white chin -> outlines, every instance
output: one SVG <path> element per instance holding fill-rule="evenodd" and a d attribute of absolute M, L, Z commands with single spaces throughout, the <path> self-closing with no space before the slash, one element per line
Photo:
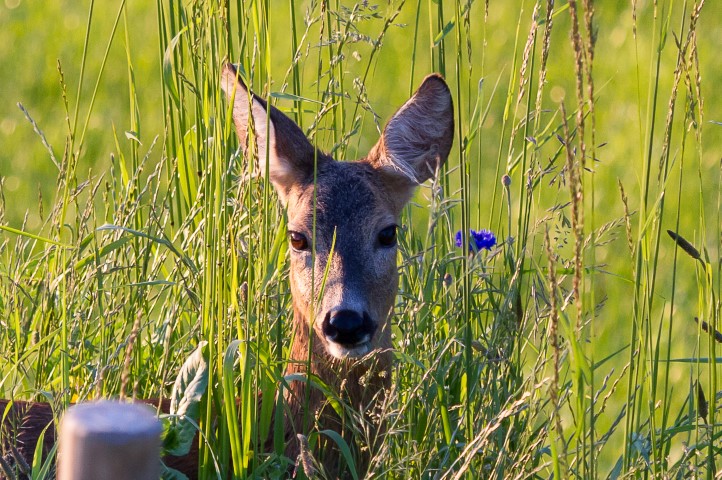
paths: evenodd
<path fill-rule="evenodd" d="M 371 351 L 371 346 L 369 342 L 365 342 L 350 346 L 346 346 L 332 342 L 328 342 L 327 347 L 328 352 L 334 357 L 338 359 L 355 358 L 363 357 Z"/>

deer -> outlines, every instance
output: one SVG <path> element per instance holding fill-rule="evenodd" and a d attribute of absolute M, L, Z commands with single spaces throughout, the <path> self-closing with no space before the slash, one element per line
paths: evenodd
<path fill-rule="evenodd" d="M 314 146 L 295 122 L 249 89 L 234 65 L 227 63 L 222 66 L 220 87 L 229 101 L 229 109 L 243 155 L 258 162 L 260 178 L 267 177 L 286 213 L 289 253 L 293 340 L 285 373 L 296 378 L 315 375 L 359 412 L 369 413 L 390 387 L 392 362 L 391 320 L 398 290 L 397 237 L 402 211 L 418 186 L 437 175 L 450 153 L 454 136 L 453 99 L 442 75 L 432 74 L 423 79 L 419 87 L 388 121 L 379 139 L 366 156 L 354 161 L 338 161 Z M 318 429 L 330 429 L 343 434 L 343 422 L 327 404 L 324 393 L 310 386 L 308 381 L 295 380 L 283 389 L 285 454 L 292 461 L 299 457 L 301 447 L 295 436 L 304 433 L 303 419 L 312 413 Z M 26 426 L 24 430 L 26 451 L 32 454 L 39 433 L 54 419 L 48 404 L 24 404 Z M 197 475 L 197 449 L 193 449 L 187 458 L 169 462 L 192 479 Z M 338 471 L 339 456 L 332 446 L 325 445 L 330 451 L 322 452 L 322 464 L 332 477 L 344 474 Z M 358 467 L 361 472 L 368 466 L 367 454 Z M 0 416 L 7 406 L 0 401 Z M 54 437 L 48 431 L 45 439 Z"/>

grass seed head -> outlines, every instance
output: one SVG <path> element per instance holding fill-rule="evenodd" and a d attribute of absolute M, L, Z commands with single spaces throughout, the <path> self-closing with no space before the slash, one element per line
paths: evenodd
<path fill-rule="evenodd" d="M 697 260 L 701 260 L 701 256 L 699 251 L 688 241 L 683 237 L 679 235 L 675 232 L 671 230 L 667 230 L 667 232 L 670 236 L 680 248 L 693 258 Z"/>

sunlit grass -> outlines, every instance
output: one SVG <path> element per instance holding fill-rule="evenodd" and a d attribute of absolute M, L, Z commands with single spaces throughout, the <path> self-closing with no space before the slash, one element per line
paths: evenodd
<path fill-rule="evenodd" d="M 166 397 L 185 359 L 205 339 L 210 381 L 200 409 L 202 477 L 216 478 L 218 468 L 236 478 L 283 478 L 288 464 L 273 399 L 284 386 L 291 318 L 284 215 L 269 184 L 239 152 L 227 104 L 219 89 L 220 68 L 226 60 L 240 65 L 251 88 L 293 118 L 317 146 L 343 160 L 364 156 L 391 115 L 429 71 L 444 73 L 455 99 L 456 143 L 441 179 L 420 189 L 400 228 L 400 289 L 393 321 L 396 352 L 392 388 L 374 414 L 387 422 L 383 438 L 372 438 L 364 417 L 328 391 L 329 401 L 342 406 L 355 438 L 332 438 L 313 433 L 313 415 L 307 417 L 309 445 L 335 441 L 353 464 L 371 448 L 370 478 L 481 478 L 671 476 L 715 477 L 719 432 L 715 409 L 719 388 L 715 334 L 720 311 L 720 218 L 719 159 L 722 112 L 713 101 L 720 6 L 679 1 L 618 6 L 524 1 L 508 3 L 417 1 L 374 3 L 243 1 L 230 5 L 200 2 L 185 5 L 158 0 L 153 23 L 146 8 L 119 2 L 113 6 L 85 4 L 78 51 L 62 55 L 53 94 L 62 109 L 39 115 L 47 103 L 37 95 L 17 95 L 35 126 L 19 110 L 0 119 L 8 153 L 1 152 L 0 256 L 0 392 L 5 397 L 50 401 L 58 406 L 102 396 Z M 492 229 L 500 243 L 490 251 L 470 253 L 453 245 L 456 231 Z M 22 172 L 47 169 L 58 164 L 40 188 Z M 35 152 L 32 166 L 15 167 L 11 155 L 30 161 L 27 152 Z M 261 440 L 275 434 L 273 452 L 265 452 Z M 31 13 L 22 3 L 16 21 Z"/>

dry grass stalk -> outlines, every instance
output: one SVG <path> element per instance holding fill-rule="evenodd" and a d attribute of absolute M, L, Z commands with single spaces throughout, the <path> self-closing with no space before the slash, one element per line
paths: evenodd
<path fill-rule="evenodd" d="M 4 476 L 0 478 L 6 478 L 10 480 L 14 480 L 17 478 L 14 471 L 13 467 L 10 465 L 10 461 L 6 460 L 5 457 L 0 457 L 0 472 L 2 472 Z"/>
<path fill-rule="evenodd" d="M 569 8 L 571 17 L 572 37 L 572 43 L 574 51 L 575 61 L 576 94 L 578 107 L 576 114 L 576 124 L 578 132 L 582 169 L 586 158 L 585 131 L 584 96 L 584 61 L 585 53 L 579 28 L 579 23 L 577 5 L 577 0 L 569 0 Z M 567 145 L 569 145 L 569 137 L 567 136 Z"/>
<path fill-rule="evenodd" d="M 559 372 L 561 367 L 558 325 L 559 318 L 558 313 L 557 295 L 558 285 L 556 275 L 556 256 L 552 248 L 549 236 L 549 231 L 545 228 L 545 247 L 548 259 L 548 275 L 550 308 L 549 319 L 549 337 L 553 352 L 553 379 L 549 389 L 549 393 L 553 407 L 553 419 L 558 438 L 563 440 L 563 428 L 561 423 L 560 412 L 561 404 L 559 396 L 560 382 Z M 566 443 L 562 440 L 560 443 L 564 452 L 561 456 L 562 459 L 566 458 Z"/>
<path fill-rule="evenodd" d="M 691 64 L 690 70 L 694 70 L 694 80 L 691 79 L 689 71 L 687 71 L 687 81 L 689 85 L 690 93 L 690 98 L 696 98 L 696 103 L 698 116 L 697 123 L 702 123 L 704 115 L 704 98 L 702 94 L 701 83 L 701 77 L 698 52 L 696 27 L 704 1 L 703 0 L 698 4 L 696 4 L 691 15 L 690 22 L 690 49 L 689 60 Z M 702 145 L 702 128 L 695 128 L 698 145 Z M 694 110 L 694 108 L 690 108 L 690 115 Z"/>
<path fill-rule="evenodd" d="M 576 161 L 575 149 L 571 145 L 571 135 L 568 123 L 566 110 L 562 101 L 561 107 L 564 133 L 565 148 L 567 159 L 566 169 L 568 175 L 571 200 L 571 217 L 572 229 L 574 236 L 574 262 L 573 293 L 577 308 L 577 317 L 576 330 L 578 333 L 581 329 L 583 311 L 582 306 L 581 288 L 583 231 L 583 196 L 581 175 L 582 170 L 578 165 Z"/>
<path fill-rule="evenodd" d="M 662 179 L 666 174 L 665 166 L 669 157 L 669 151 L 672 133 L 673 121 L 679 86 L 683 73 L 687 72 L 692 67 L 688 65 L 687 57 L 690 50 L 694 50 L 691 56 L 696 59 L 696 30 L 697 24 L 701 10 L 704 4 L 704 0 L 701 0 L 700 3 L 696 4 L 690 16 L 690 24 L 684 44 L 675 38 L 678 50 L 677 62 L 674 73 L 674 77 L 672 90 L 668 104 L 666 120 L 665 119 L 664 141 L 659 165 L 658 178 Z M 696 80 L 698 86 L 701 81 L 698 77 Z M 702 108 L 700 103 L 700 114 Z"/>
<path fill-rule="evenodd" d="M 550 40 L 553 24 L 553 20 L 554 0 L 548 0 L 546 8 L 545 27 L 542 43 L 541 60 L 539 72 L 539 78 L 535 103 L 536 121 L 538 126 L 540 117 L 539 112 L 541 112 L 542 104 L 542 99 L 547 72 L 547 64 L 550 46 Z"/>
<path fill-rule="evenodd" d="M 628 246 L 631 255 L 634 256 L 634 243 L 632 234 L 631 217 L 629 210 L 628 199 L 623 186 L 620 180 L 618 178 L 618 184 L 624 208 L 624 212 L 625 228 Z"/>
<path fill-rule="evenodd" d="M 300 448 L 299 462 L 306 476 L 311 479 L 316 478 L 317 474 L 315 463 L 307 437 L 302 434 L 297 434 L 297 438 L 299 442 Z"/>
<path fill-rule="evenodd" d="M 593 73 L 594 51 L 596 40 L 596 35 L 594 31 L 594 11 L 593 0 L 583 0 L 585 13 L 585 26 L 587 34 L 586 50 L 586 60 L 584 64 L 587 80 L 587 102 L 589 111 L 590 131 L 590 157 L 593 163 L 596 157 L 596 130 L 594 108 L 594 88 Z M 582 167 L 584 167 L 586 158 L 582 157 Z M 581 140 L 582 145 L 584 145 L 585 140 L 582 135 Z M 584 152 L 584 146 L 582 151 Z"/>
<path fill-rule="evenodd" d="M 522 57 L 522 61 L 520 69 L 519 88 L 517 99 L 517 106 L 520 104 L 522 99 L 526 92 L 526 86 L 528 82 L 528 77 L 527 72 L 536 38 L 536 32 L 538 28 L 538 23 L 537 19 L 539 14 L 539 4 L 537 3 L 532 14 L 532 23 L 527 38 Z"/>
<path fill-rule="evenodd" d="M 130 374 L 134 345 L 140 331 L 140 324 L 141 312 L 139 311 L 136 316 L 128 341 L 125 352 L 123 368 L 121 376 L 120 397 L 122 399 L 127 397 L 127 387 L 130 380 Z M 133 392 L 131 396 L 135 397 L 135 392 Z"/>

